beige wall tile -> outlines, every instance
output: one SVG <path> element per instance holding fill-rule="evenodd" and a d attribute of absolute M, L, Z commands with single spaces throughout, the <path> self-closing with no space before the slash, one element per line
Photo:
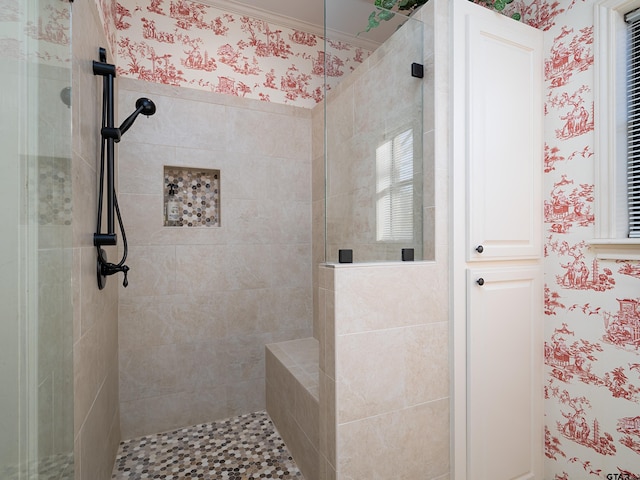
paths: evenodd
<path fill-rule="evenodd" d="M 426 325 L 411 327 L 404 329 L 406 382 L 406 392 L 405 396 L 407 405 L 415 405 L 449 397 L 449 322 L 441 322 Z"/>
<path fill-rule="evenodd" d="M 73 220 L 72 218 L 73 240 L 73 245 L 77 247 L 81 246 L 86 247 L 93 245 L 93 234 L 96 228 L 97 198 L 95 193 L 97 182 L 96 162 L 95 153 L 86 159 L 82 157 L 74 150 L 71 168 L 73 193 L 72 202 Z M 94 132 L 93 136 L 97 136 Z"/>
<path fill-rule="evenodd" d="M 312 394 L 308 389 L 303 387 L 295 390 L 293 415 L 297 423 L 308 438 L 315 450 L 319 450 L 319 439 L 320 431 L 319 424 L 320 420 L 319 415 L 319 403 L 317 397 Z"/>
<path fill-rule="evenodd" d="M 311 160 L 309 152 L 301 152 L 300 156 L 294 158 L 286 157 L 275 157 L 267 158 L 266 166 L 267 168 L 267 193 L 266 197 L 271 199 L 288 202 L 301 202 L 309 205 L 311 200 L 310 196 L 311 186 Z M 283 189 L 280 179 L 287 179 L 287 187 Z"/>
<path fill-rule="evenodd" d="M 250 152 L 226 152 L 214 156 L 216 168 L 221 170 L 221 184 L 222 200 L 232 203 L 238 200 L 259 200 L 263 201 L 271 199 L 269 193 L 279 185 L 278 178 L 269 168 L 282 159 L 274 159 L 264 156 L 258 151 Z"/>
<path fill-rule="evenodd" d="M 311 121 L 305 121 L 286 115 L 237 108 L 228 110 L 228 115 L 224 120 L 230 133 L 230 138 L 226 148 L 230 151 L 245 153 L 258 152 L 268 157 L 303 158 L 310 162 L 311 152 L 309 142 L 311 135 Z"/>
<path fill-rule="evenodd" d="M 100 358 L 104 354 L 101 341 L 99 337 L 98 327 L 88 330 L 75 344 L 74 349 L 74 421 L 76 434 L 82 424 L 85 420 L 94 401 L 98 391 L 104 379 L 102 372 L 107 361 Z"/>
<path fill-rule="evenodd" d="M 270 279 L 270 285 L 276 287 L 305 287 L 308 291 L 307 295 L 311 295 L 311 283 L 310 268 L 311 247 L 310 243 L 301 243 L 303 244 L 281 245 L 275 245 L 271 246 L 269 254 L 271 258 L 272 265 Z"/>
<path fill-rule="evenodd" d="M 233 416 L 264 410 L 266 402 L 266 397 L 265 380 L 261 376 L 260 378 L 252 379 L 245 381 L 239 381 L 235 380 L 226 385 L 227 393 L 227 401 L 226 406 L 229 410 L 228 416 Z"/>
<path fill-rule="evenodd" d="M 158 189 L 157 194 L 134 194 L 122 193 L 118 195 L 118 203 L 120 208 L 123 213 L 123 221 L 125 225 L 127 239 L 130 245 L 145 245 L 155 243 L 153 239 L 164 229 L 164 210 L 162 190 Z"/>
<path fill-rule="evenodd" d="M 158 345 L 163 345 L 175 343 L 193 343 L 199 341 L 203 338 L 223 338 L 227 336 L 227 294 L 222 293 L 211 296 L 201 296 L 183 295 L 142 297 L 121 301 L 119 309 L 119 347 L 123 349 L 142 348 Z"/>
<path fill-rule="evenodd" d="M 180 165 L 176 147 L 137 142 L 127 138 L 125 143 L 118 149 L 118 192 L 120 197 L 126 194 L 151 195 L 162 195 L 164 166 Z M 156 117 L 151 117 L 148 121 L 152 121 Z"/>
<path fill-rule="evenodd" d="M 265 408 L 264 344 L 312 334 L 311 227 L 311 111 L 125 79 L 121 82 L 120 109 L 128 109 L 138 97 L 149 96 L 159 108 L 153 117 L 138 120 L 120 144 L 123 215 L 131 232 L 129 254 L 130 286 L 120 290 L 121 358 L 122 399 L 132 408 L 123 408 L 123 425 L 135 425 L 125 431 L 154 431 L 152 422 L 162 414 L 173 421 L 188 419 L 170 399 L 225 388 L 225 397 L 212 420 Z M 162 226 L 163 165 L 220 169 L 221 226 L 217 228 L 171 228 Z M 146 398 L 157 398 L 153 417 L 131 418 Z"/>
<path fill-rule="evenodd" d="M 273 421 L 279 433 L 285 442 L 298 466 L 307 479 L 317 479 L 319 471 L 319 410 L 318 401 L 303 385 L 299 379 L 305 375 L 306 352 L 304 347 L 311 344 L 311 349 L 317 353 L 317 345 L 313 339 L 305 339 L 292 342 L 283 342 L 266 346 L 266 367 L 267 373 L 266 396 L 267 410 Z"/>
<path fill-rule="evenodd" d="M 183 98 L 179 99 L 157 94 L 153 95 L 120 88 L 118 95 L 118 103 L 122 119 L 135 109 L 136 99 L 142 96 L 148 96 L 156 104 L 157 110 L 155 114 L 149 118 L 142 116 L 136 120 L 135 127 L 130 129 L 123 137 L 120 143 L 120 149 L 124 149 L 129 141 L 149 144 L 160 146 L 193 148 L 215 150 L 222 150 L 229 140 L 228 109 L 224 106 Z M 214 125 L 222 125 L 222 128 L 215 128 Z M 191 119 L 186 123 L 184 119 Z M 202 118 L 204 121 L 195 121 Z"/>
<path fill-rule="evenodd" d="M 173 344 L 148 347 L 140 349 L 121 349 L 119 353 L 120 357 L 120 398 L 122 402 L 176 393 L 177 389 L 176 367 L 177 357 L 176 346 Z"/>
<path fill-rule="evenodd" d="M 129 299 L 141 296 L 151 296 L 168 295 L 180 293 L 180 286 L 176 278 L 177 263 L 176 258 L 176 248 L 172 246 L 147 246 L 141 247 L 133 245 L 129 245 L 128 257 L 126 262 L 130 269 L 128 275 L 129 284 L 127 288 L 120 288 L 120 298 Z M 119 277 L 112 277 L 112 281 Z"/>
<path fill-rule="evenodd" d="M 326 374 L 335 379 L 336 375 L 336 311 L 335 292 L 332 290 L 327 290 L 327 293 L 325 297 L 325 313 L 324 334 L 325 338 L 324 349 L 324 362 L 321 366 Z M 333 275 L 328 283 L 332 284 Z"/>
<path fill-rule="evenodd" d="M 336 269 L 336 334 L 341 335 L 356 332 L 422 324 L 446 320 L 447 304 L 445 285 L 438 277 L 439 270 L 436 264 L 427 262 L 416 262 L 409 264 L 384 264 L 363 266 L 351 265 Z"/>
<path fill-rule="evenodd" d="M 337 476 L 335 469 L 327 460 L 321 457 L 320 460 L 320 472 L 319 476 L 320 480 L 336 480 Z"/>
<path fill-rule="evenodd" d="M 326 336 L 325 332 L 326 316 L 326 297 L 327 293 L 326 289 L 320 288 L 314 285 L 314 313 L 313 317 L 314 321 L 313 326 L 313 335 L 319 343 L 319 369 L 326 369 Z"/>
<path fill-rule="evenodd" d="M 336 384 L 334 380 L 323 372 L 320 372 L 320 399 L 319 397 L 320 405 L 319 440 L 320 440 L 319 451 L 321 456 L 334 471 L 337 460 L 336 455 L 336 429 L 337 425 L 336 392 Z"/>
<path fill-rule="evenodd" d="M 338 426 L 338 450 L 339 454 L 338 479 L 347 480 L 363 479 L 380 480 L 392 478 L 400 480 L 413 480 L 418 478 L 433 479 L 446 473 L 449 468 L 449 426 L 448 399 L 445 399 Z"/>
<path fill-rule="evenodd" d="M 95 401 L 79 429 L 77 436 L 79 440 L 81 456 L 75 458 L 75 463 L 80 465 L 81 479 L 107 479 L 111 477 L 111 473 L 120 438 L 117 373 L 115 369 L 109 372 L 96 396 Z"/>
<path fill-rule="evenodd" d="M 184 426 L 207 422 L 214 418 L 225 418 L 231 415 L 227 409 L 227 392 L 223 385 L 212 389 L 202 390 L 196 392 L 188 391 L 121 402 L 122 430 L 122 436 L 124 440 L 149 434 L 161 432 Z"/>
<path fill-rule="evenodd" d="M 336 366 L 336 398 L 338 412 L 337 419 L 338 424 L 345 423 L 405 407 L 405 393 L 407 389 L 407 371 L 405 361 L 405 337 L 403 329 L 386 330 L 339 336 L 336 341 L 336 356 L 338 360 Z"/>
<path fill-rule="evenodd" d="M 246 334 L 229 337 L 222 342 L 222 346 L 224 353 L 223 363 L 226 365 L 227 376 L 226 380 L 228 384 L 250 380 L 264 379 L 265 362 L 264 351 L 264 346 L 270 342 L 273 334 L 267 333 L 250 334 Z"/>

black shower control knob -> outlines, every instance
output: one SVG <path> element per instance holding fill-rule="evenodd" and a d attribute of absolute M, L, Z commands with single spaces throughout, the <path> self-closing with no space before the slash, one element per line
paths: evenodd
<path fill-rule="evenodd" d="M 123 283 L 123 287 L 127 288 L 126 287 L 128 286 L 128 280 L 127 276 L 129 269 L 130 268 L 126 265 L 122 265 L 122 270 L 124 274 Z"/>
<path fill-rule="evenodd" d="M 484 249 L 485 248 L 481 245 L 478 245 L 475 250 L 479 253 L 483 253 Z"/>
<path fill-rule="evenodd" d="M 483 286 L 485 282 L 483 278 L 479 278 L 476 282 L 479 286 Z"/>

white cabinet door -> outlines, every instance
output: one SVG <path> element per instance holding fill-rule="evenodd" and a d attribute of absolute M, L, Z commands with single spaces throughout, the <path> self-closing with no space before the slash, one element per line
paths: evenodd
<path fill-rule="evenodd" d="M 541 256 L 542 203 L 540 186 L 543 167 L 542 121 L 543 117 L 542 86 L 542 32 L 488 10 L 477 8 L 464 16 L 464 33 L 466 37 L 465 74 L 466 119 L 467 216 L 469 223 L 467 238 L 467 260 L 476 261 L 521 258 L 536 258 Z M 482 246 L 482 254 L 477 251 L 478 246 Z"/>
<path fill-rule="evenodd" d="M 541 267 L 526 267 L 470 268 L 467 273 L 468 303 L 467 308 L 468 329 L 467 374 L 468 418 L 468 453 L 467 478 L 471 480 L 542 480 L 542 349 L 542 310 Z"/>
<path fill-rule="evenodd" d="M 453 90 L 452 238 L 453 258 L 452 286 L 453 296 L 452 312 L 454 337 L 454 479 L 459 480 L 543 480 L 542 349 L 543 301 L 542 278 L 542 187 L 543 153 L 542 130 L 542 32 L 465 0 L 453 0 Z M 482 277 L 483 285 L 476 283 Z"/>

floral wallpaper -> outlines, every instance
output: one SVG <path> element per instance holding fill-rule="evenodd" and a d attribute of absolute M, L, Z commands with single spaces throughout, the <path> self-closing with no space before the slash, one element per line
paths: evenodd
<path fill-rule="evenodd" d="M 249 98 L 310 108 L 322 101 L 325 73 L 329 88 L 351 71 L 368 56 L 370 52 L 344 43 L 329 40 L 330 48 L 325 53 L 324 38 L 314 34 L 279 26 L 262 20 L 227 12 L 215 7 L 186 0 L 122 0 L 118 2 L 99 0 L 105 18 L 112 18 L 115 32 L 107 29 L 107 35 L 115 45 L 118 75 L 171 85 L 182 86 Z"/>
<path fill-rule="evenodd" d="M 543 30 L 545 39 L 544 64 L 544 111 L 545 133 L 544 158 L 545 306 L 544 383 L 545 421 L 545 479 L 558 480 L 598 478 L 615 479 L 640 477 L 640 263 L 625 261 L 598 261 L 586 242 L 594 237 L 594 124 L 599 120 L 594 118 L 594 0 L 561 0 L 556 2 L 535 2 L 531 4 L 532 12 L 537 12 L 528 23 Z"/>

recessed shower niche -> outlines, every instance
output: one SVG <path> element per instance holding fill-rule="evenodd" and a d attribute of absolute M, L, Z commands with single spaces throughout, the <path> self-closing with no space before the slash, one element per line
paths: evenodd
<path fill-rule="evenodd" d="M 211 169 L 164 166 L 164 226 L 187 227 L 220 227 L 220 171 Z"/>

